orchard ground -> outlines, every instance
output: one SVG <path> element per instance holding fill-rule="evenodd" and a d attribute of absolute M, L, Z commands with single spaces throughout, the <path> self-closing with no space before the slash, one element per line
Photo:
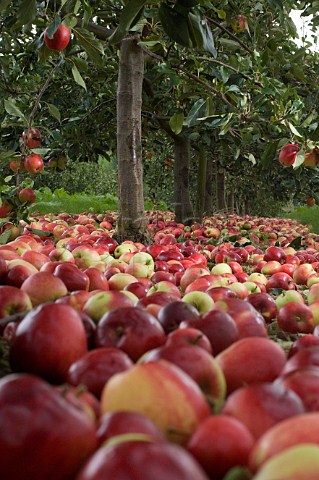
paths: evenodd
<path fill-rule="evenodd" d="M 116 213 L 110 211 L 103 214 L 84 213 L 73 215 L 66 213 L 39 215 L 21 221 L 22 232 L 4 225 L 3 232 L 11 236 L 0 247 L 0 308 L 1 348 L 0 421 L 18 406 L 16 397 L 30 395 L 22 408 L 29 419 L 16 449 L 10 443 L 16 427 L 9 420 L 0 438 L 0 478 L 22 478 L 18 458 L 23 458 L 24 479 L 48 478 L 48 468 L 62 458 L 61 468 L 55 469 L 56 479 L 97 480 L 102 477 L 92 474 L 92 468 L 111 476 L 120 468 L 126 473 L 126 460 L 136 451 L 160 463 L 161 478 L 224 479 L 238 468 L 245 479 L 270 480 L 274 467 L 280 464 L 281 480 L 291 478 L 312 479 L 319 475 L 318 462 L 311 462 L 312 472 L 307 471 L 309 462 L 301 462 L 308 476 L 300 477 L 300 463 L 288 461 L 291 447 L 299 458 L 313 459 L 319 448 L 319 436 L 303 426 L 309 421 L 316 426 L 319 417 L 319 236 L 296 220 L 219 214 L 189 226 L 176 222 L 171 211 L 147 211 L 152 244 L 146 245 L 128 240 L 120 243 L 116 240 Z M 27 443 L 49 429 L 65 415 L 70 417 L 70 443 L 76 442 L 77 456 L 64 444 L 54 455 L 48 443 L 44 462 L 37 463 L 33 453 L 25 455 Z M 45 425 L 33 419 L 41 417 L 42 407 L 38 395 L 43 395 L 57 406 Z M 144 473 L 145 464 L 135 464 L 129 478 L 152 478 L 153 472 Z M 78 430 L 86 436 L 86 442 L 74 441 Z M 164 462 L 177 474 L 170 478 Z M 191 474 L 177 461 L 177 457 L 182 459 Z"/>

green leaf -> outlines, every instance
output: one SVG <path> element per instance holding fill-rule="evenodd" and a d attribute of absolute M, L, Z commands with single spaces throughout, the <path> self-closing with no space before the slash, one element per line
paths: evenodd
<path fill-rule="evenodd" d="M 94 62 L 99 65 L 103 65 L 103 61 L 102 56 L 104 54 L 104 50 L 102 45 L 96 38 L 93 33 L 81 28 L 77 28 L 72 30 L 73 31 L 78 42 L 83 47 L 87 54 L 90 59 Z"/>
<path fill-rule="evenodd" d="M 300 236 L 296 238 L 295 238 L 288 246 L 293 248 L 297 250 L 302 248 L 302 237 Z"/>
<path fill-rule="evenodd" d="M 48 107 L 49 113 L 60 122 L 61 122 L 61 117 L 59 109 L 54 105 L 50 103 L 49 102 Z"/>
<path fill-rule="evenodd" d="M 47 27 L 47 34 L 50 40 L 51 39 L 52 39 L 58 28 L 61 23 L 61 17 L 58 15 L 56 15 L 53 22 Z"/>
<path fill-rule="evenodd" d="M 295 161 L 292 166 L 294 170 L 298 168 L 304 163 L 305 157 L 305 152 L 302 150 L 300 150 L 297 155 Z"/>
<path fill-rule="evenodd" d="M 27 126 L 27 124 L 28 122 L 26 118 L 19 108 L 18 108 L 14 99 L 13 98 L 9 98 L 4 100 L 4 106 L 7 113 L 13 116 L 19 117 L 20 119 L 24 121 Z"/>
<path fill-rule="evenodd" d="M 183 46 L 188 47 L 192 47 L 192 42 L 189 35 L 188 18 L 175 10 L 174 8 L 170 8 L 167 4 L 161 3 L 159 10 L 159 15 L 164 31 L 168 35 L 170 39 Z"/>
<path fill-rule="evenodd" d="M 188 21 L 189 31 L 192 41 L 193 45 L 210 53 L 216 58 L 217 52 L 215 48 L 213 36 L 211 31 L 207 23 L 206 19 L 203 19 L 198 13 L 194 14 L 190 12 L 188 16 Z"/>
<path fill-rule="evenodd" d="M 25 25 L 29 23 L 36 17 L 37 13 L 37 1 L 35 0 L 23 0 L 21 4 L 17 13 L 17 17 L 20 24 Z"/>
<path fill-rule="evenodd" d="M 73 65 L 72 70 L 72 74 L 76 83 L 82 87 L 86 90 L 86 85 L 84 80 L 80 73 L 75 65 Z"/>
<path fill-rule="evenodd" d="M 125 6 L 123 10 L 121 15 L 119 24 L 114 32 L 109 39 L 109 43 L 114 44 L 118 43 L 123 39 L 130 29 L 135 24 L 137 19 L 139 19 L 141 14 L 143 11 L 145 3 L 147 3 L 147 0 L 130 0 Z"/>
<path fill-rule="evenodd" d="M 2 234 L 1 232 L 0 239 L 0 244 L 2 245 L 7 244 L 10 238 L 11 233 L 10 229 L 6 229 Z"/>
<path fill-rule="evenodd" d="M 268 168 L 273 160 L 276 154 L 278 142 L 274 142 L 276 143 L 268 143 L 261 156 L 261 164 L 264 168 Z"/>
<path fill-rule="evenodd" d="M 0 154 L 0 161 L 4 161 L 11 160 L 11 159 L 16 157 L 16 152 L 12 150 L 7 150 L 9 151 L 1 151 Z"/>
<path fill-rule="evenodd" d="M 4 10 L 11 2 L 13 0 L 0 0 L 0 11 Z"/>
<path fill-rule="evenodd" d="M 184 114 L 180 112 L 181 113 L 175 113 L 170 119 L 169 124 L 172 131 L 177 135 L 182 131 L 184 119 Z"/>
<path fill-rule="evenodd" d="M 287 122 L 287 124 L 292 133 L 297 136 L 302 138 L 304 136 L 289 122 Z"/>
<path fill-rule="evenodd" d="M 186 120 L 186 122 L 189 127 L 194 125 L 198 122 L 198 118 L 203 116 L 203 112 L 207 109 L 203 107 L 206 106 L 206 100 L 202 99 L 198 99 L 194 104 L 188 114 Z"/>
<path fill-rule="evenodd" d="M 220 38 L 219 41 L 219 43 L 223 46 L 228 48 L 232 50 L 238 50 L 240 47 L 239 43 L 233 40 L 225 38 Z"/>

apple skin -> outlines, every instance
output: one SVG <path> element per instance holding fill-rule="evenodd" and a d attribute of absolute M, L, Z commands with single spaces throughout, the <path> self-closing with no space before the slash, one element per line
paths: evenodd
<path fill-rule="evenodd" d="M 68 294 L 67 288 L 63 281 L 52 273 L 46 272 L 37 272 L 30 276 L 25 280 L 21 286 L 21 290 L 28 294 L 34 307 L 45 303 L 53 301 Z"/>
<path fill-rule="evenodd" d="M 180 323 L 180 329 L 192 327 L 199 329 L 206 335 L 210 341 L 212 349 L 214 355 L 216 355 L 225 349 L 239 339 L 239 333 L 237 325 L 231 316 L 225 312 L 218 311 L 218 310 L 213 309 L 203 314 L 196 320 L 186 320 Z"/>
<path fill-rule="evenodd" d="M 256 472 L 266 461 L 293 446 L 300 444 L 314 444 L 319 446 L 319 412 L 306 412 L 306 413 L 294 416 L 280 422 L 269 429 L 257 440 L 250 453 L 249 460 L 249 467 L 252 472 Z"/>
<path fill-rule="evenodd" d="M 207 267 L 200 267 L 195 264 L 193 267 L 190 267 L 186 269 L 182 276 L 180 280 L 180 286 L 182 291 L 184 292 L 188 285 L 198 278 L 202 276 L 209 275 L 210 273 Z"/>
<path fill-rule="evenodd" d="M 23 131 L 21 138 L 26 147 L 30 148 L 31 149 L 39 147 L 41 144 L 41 134 L 40 130 L 34 127 L 33 127 Z"/>
<path fill-rule="evenodd" d="M 305 413 L 305 407 L 301 399 L 296 393 L 289 389 L 289 386 L 275 380 L 275 383 L 265 382 L 244 386 L 237 389 L 230 394 L 225 401 L 221 413 L 229 415 L 236 418 L 245 424 L 255 439 L 257 439 L 271 427 L 277 423 L 291 416 Z"/>
<path fill-rule="evenodd" d="M 227 313 L 233 318 L 237 326 L 240 338 L 251 336 L 267 337 L 266 323 L 262 315 L 248 302 L 238 298 L 227 298 L 223 300 L 215 302 L 215 308 L 220 311 Z"/>
<path fill-rule="evenodd" d="M 68 26 L 64 24 L 60 24 L 57 29 L 52 38 L 49 38 L 46 28 L 44 35 L 44 41 L 46 45 L 49 49 L 57 51 L 61 51 L 65 49 L 69 43 L 71 34 L 70 30 Z"/>
<path fill-rule="evenodd" d="M 88 290 L 90 291 L 97 290 L 103 290 L 107 291 L 109 290 L 109 286 L 108 281 L 104 275 L 98 268 L 94 267 L 89 267 L 85 269 L 84 268 L 84 273 L 88 276 L 89 280 L 89 286 Z"/>
<path fill-rule="evenodd" d="M 314 346 L 319 346 L 319 338 L 316 336 L 312 334 L 305 334 L 307 335 L 300 336 L 292 343 L 289 349 L 288 354 L 288 359 L 290 358 L 296 353 L 301 350 Z"/>
<path fill-rule="evenodd" d="M 203 468 L 211 480 L 222 480 L 230 469 L 237 466 L 247 466 L 249 455 L 254 443 L 254 438 L 246 426 L 237 419 L 227 415 L 219 414 L 207 418 L 202 421 L 189 439 L 186 448 L 193 456 Z"/>
<path fill-rule="evenodd" d="M 17 313 L 22 313 L 32 309 L 32 303 L 30 298 L 28 294 L 19 288 L 14 286 L 0 285 L 0 318 L 4 318 Z"/>
<path fill-rule="evenodd" d="M 32 153 L 25 158 L 24 162 L 24 166 L 27 171 L 32 174 L 36 174 L 40 172 L 41 172 L 44 167 L 44 163 L 42 157 L 34 153 Z"/>
<path fill-rule="evenodd" d="M 89 419 L 88 415 L 76 408 L 63 398 L 53 387 L 43 380 L 33 375 L 17 374 L 10 374 L 0 380 L 0 419 L 2 427 L 0 433 L 0 447 L 1 451 L 0 474 L 1 479 L 19 480 L 23 479 L 44 480 L 68 480 L 75 476 L 87 458 L 91 457 L 97 446 L 97 440 L 95 423 Z"/>
<path fill-rule="evenodd" d="M 306 285 L 307 283 L 308 278 L 312 275 L 316 274 L 316 272 L 313 267 L 312 264 L 308 263 L 303 263 L 305 264 L 298 265 L 294 271 L 293 275 L 293 279 L 296 284 L 299 285 Z"/>
<path fill-rule="evenodd" d="M 96 348 L 86 353 L 80 358 L 71 364 L 68 370 L 66 378 L 66 382 L 75 386 L 83 385 L 94 395 L 99 399 L 105 384 L 113 374 L 126 370 L 132 366 L 133 364 L 132 360 L 121 350 L 117 348 L 107 347 L 102 348 Z"/>
<path fill-rule="evenodd" d="M 282 371 L 287 361 L 284 350 L 275 342 L 268 338 L 260 337 L 246 337 L 235 342 L 216 356 L 216 359 L 222 369 L 226 379 L 228 395 L 239 387 L 259 382 L 270 382 L 275 380 Z"/>
<path fill-rule="evenodd" d="M 111 291 L 99 291 L 92 294 L 83 307 L 83 311 L 93 319 L 97 324 L 99 321 L 106 312 L 119 308 L 119 306 L 123 307 L 128 306 L 132 306 L 133 304 L 132 300 L 126 295 L 122 292 L 115 290 Z"/>
<path fill-rule="evenodd" d="M 174 346 L 174 347 L 182 345 L 196 345 L 204 349 L 209 353 L 212 354 L 213 352 L 210 340 L 200 329 L 194 328 L 188 327 L 190 328 L 179 328 L 168 333 L 166 337 L 165 345 L 170 346 Z"/>
<path fill-rule="evenodd" d="M 130 307 L 120 307 L 115 310 L 105 313 L 98 323 L 95 333 L 95 345 L 97 348 L 104 347 L 115 347 L 120 349 L 124 352 L 135 362 L 146 352 L 151 349 L 164 344 L 165 340 L 165 333 L 161 325 L 153 315 L 148 312 L 137 307 L 132 306 Z"/>
<path fill-rule="evenodd" d="M 277 315 L 277 323 L 280 329 L 283 331 L 291 333 L 301 333 L 306 334 L 311 333 L 314 329 L 314 317 L 311 308 L 307 305 L 302 303 L 296 302 L 289 302 L 280 308 Z"/>
<path fill-rule="evenodd" d="M 319 366 L 319 346 L 314 345 L 307 348 L 301 350 L 297 352 L 288 359 L 281 373 L 283 375 L 298 369 L 308 366 Z"/>
<path fill-rule="evenodd" d="M 277 296 L 275 300 L 278 310 L 279 310 L 286 304 L 290 302 L 296 302 L 305 303 L 304 299 L 302 295 L 299 291 L 291 290 L 284 290 Z"/>
<path fill-rule="evenodd" d="M 258 471 L 256 475 L 254 475 L 253 480 L 290 480 L 294 479 L 303 480 L 317 480 L 319 477 L 319 446 L 312 444 L 306 444 L 302 443 L 292 447 L 290 447 L 266 461 L 262 467 Z"/>
<path fill-rule="evenodd" d="M 199 291 L 192 291 L 188 293 L 187 293 L 183 296 L 182 301 L 190 304 L 194 306 L 200 314 L 201 314 L 205 313 L 209 311 L 213 308 L 215 303 L 214 301 L 210 296 L 210 295 L 205 292 Z"/>
<path fill-rule="evenodd" d="M 178 479 L 189 480 L 209 480 L 209 478 L 195 460 L 185 449 L 178 445 L 166 442 L 153 442 L 151 437 L 146 436 L 145 440 L 138 440 L 124 441 L 120 443 L 107 445 L 98 449 L 87 462 L 75 479 L 80 480 L 124 479 L 137 480 L 174 480 Z"/>
<path fill-rule="evenodd" d="M 102 413 L 125 410 L 146 414 L 164 434 L 168 440 L 185 445 L 189 437 L 203 419 L 210 415 L 210 407 L 199 387 L 189 376 L 178 367 L 164 360 L 160 360 L 142 364 L 136 364 L 127 371 L 113 375 L 106 384 L 101 395 L 101 409 Z"/>
<path fill-rule="evenodd" d="M 258 292 L 250 294 L 247 298 L 247 301 L 262 315 L 266 323 L 269 323 L 276 318 L 278 311 L 277 305 L 273 297 L 269 293 L 263 292 Z"/>
<path fill-rule="evenodd" d="M 86 273 L 78 268 L 75 264 L 68 262 L 63 262 L 62 264 L 58 265 L 54 271 L 53 275 L 59 278 L 63 281 L 67 288 L 68 292 L 76 291 L 81 290 L 89 290 L 90 279 Z"/>
<path fill-rule="evenodd" d="M 182 321 L 197 319 L 199 318 L 199 313 L 197 309 L 192 304 L 176 300 L 165 305 L 160 309 L 158 313 L 157 318 L 159 322 L 162 326 L 166 334 L 167 334 L 178 328 L 178 327 Z"/>
<path fill-rule="evenodd" d="M 226 396 L 226 382 L 222 371 L 220 367 L 213 356 L 197 345 L 190 345 L 170 346 L 165 345 L 148 351 L 139 359 L 139 363 L 146 363 L 152 361 L 165 360 L 174 364 L 180 368 L 192 378 L 196 382 L 203 392 L 211 407 L 212 411 L 219 412 Z"/>
<path fill-rule="evenodd" d="M 12 370 L 16 372 L 25 372 L 37 375 L 52 383 L 60 383 L 65 381 L 66 375 L 70 365 L 82 356 L 87 352 L 87 338 L 81 317 L 77 311 L 70 306 L 66 305 L 51 303 L 47 303 L 30 310 L 19 324 L 16 330 L 9 352 L 9 360 Z"/>
<path fill-rule="evenodd" d="M 166 440 L 163 434 L 148 417 L 137 412 L 121 411 L 111 412 L 103 414 L 99 419 L 97 427 L 97 436 L 99 445 L 101 445 L 108 440 L 117 437 L 122 436 L 124 441 L 126 435 L 139 434 L 147 435 L 153 442 L 165 442 Z"/>
<path fill-rule="evenodd" d="M 319 366 L 309 365 L 298 369 L 284 375 L 278 377 L 275 382 L 277 384 L 282 385 L 296 393 L 302 401 L 306 411 L 319 411 Z"/>
<path fill-rule="evenodd" d="M 221 287 L 216 287 L 208 288 L 208 290 L 206 290 L 206 294 L 207 292 L 215 302 L 219 300 L 223 300 L 225 298 L 236 298 L 237 296 L 236 292 L 233 290 L 227 287 L 219 286 Z"/>

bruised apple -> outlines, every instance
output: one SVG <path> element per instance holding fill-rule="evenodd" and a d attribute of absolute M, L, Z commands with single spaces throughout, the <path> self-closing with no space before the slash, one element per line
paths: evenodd
<path fill-rule="evenodd" d="M 101 413 L 124 410 L 136 412 L 147 415 L 165 435 L 168 439 L 177 443 L 185 444 L 201 420 L 210 415 L 209 405 L 196 382 L 178 367 L 164 360 L 160 360 L 142 364 L 137 364 L 124 372 L 113 375 L 106 384 L 101 394 Z"/>

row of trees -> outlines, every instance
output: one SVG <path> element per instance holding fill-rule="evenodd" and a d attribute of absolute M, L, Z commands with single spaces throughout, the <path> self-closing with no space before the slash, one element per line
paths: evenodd
<path fill-rule="evenodd" d="M 119 218 L 118 229 L 120 237 L 144 239 L 146 232 L 143 188 L 143 160 L 158 162 L 158 169 L 162 170 L 169 150 L 173 159 L 174 187 L 173 206 L 178 220 L 184 222 L 200 218 L 212 208 L 211 189 L 213 178 L 217 179 L 220 193 L 217 208 L 233 208 L 235 201 L 244 209 L 257 199 L 257 191 L 268 191 L 270 198 L 286 199 L 315 193 L 318 178 L 315 170 L 303 166 L 304 153 L 314 148 L 319 138 L 318 105 L 318 56 L 309 50 L 307 43 L 300 47 L 295 44 L 296 30 L 290 16 L 291 10 L 300 7 L 306 16 L 316 12 L 315 2 L 270 0 L 234 2 L 223 0 L 214 3 L 208 0 L 144 1 L 50 0 L 39 2 L 32 0 L 3 0 L 0 4 L 1 35 L 0 46 L 2 120 L 1 157 L 6 162 L 19 150 L 19 137 L 23 128 L 33 125 L 40 128 L 46 139 L 41 152 L 49 157 L 65 154 L 73 161 L 97 161 L 99 155 L 116 160 L 118 169 L 119 201 Z M 66 50 L 60 55 L 47 49 L 43 42 L 43 32 L 49 24 L 55 29 L 62 20 L 72 29 L 72 39 Z M 284 169 L 277 162 L 278 150 L 286 143 L 296 142 L 301 148 L 295 171 Z M 190 189 L 195 173 L 196 197 L 191 196 Z"/>

